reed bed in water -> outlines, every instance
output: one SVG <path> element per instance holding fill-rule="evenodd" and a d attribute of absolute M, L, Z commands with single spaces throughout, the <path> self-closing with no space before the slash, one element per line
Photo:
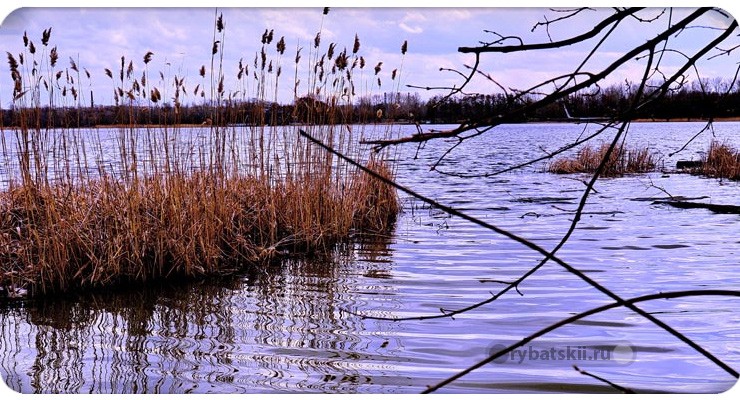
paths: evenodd
<path fill-rule="evenodd" d="M 740 151 L 737 150 L 726 144 L 712 141 L 704 159 L 703 165 L 699 173 L 707 176 L 719 178 L 724 178 L 732 180 L 740 180 Z"/>
<path fill-rule="evenodd" d="M 655 170 L 656 164 L 655 156 L 646 148 L 626 149 L 620 146 L 616 148 L 612 151 L 601 175 L 607 177 L 619 176 L 630 173 L 637 173 L 650 172 Z M 583 173 L 594 173 L 602 161 L 606 156 L 609 146 L 608 144 L 603 144 L 596 148 L 587 145 L 577 153 L 575 157 L 558 159 L 549 164 L 547 168 L 548 172 L 560 174 Z"/>
<path fill-rule="evenodd" d="M 201 81 L 192 92 L 208 99 L 209 125 L 195 128 L 139 126 L 137 113 L 145 112 L 165 120 L 177 116 L 181 100 L 188 91 L 183 77 L 166 78 L 163 73 L 159 82 L 174 81 L 168 92 L 174 103 L 162 107 L 163 88 L 153 86 L 148 67 L 154 53 L 146 52 L 143 71 L 138 75 L 133 63 L 121 57 L 119 75 L 105 69 L 114 86 L 115 100 L 121 123 L 110 132 L 70 127 L 52 130 L 44 121 L 42 110 L 48 106 L 64 119 L 66 111 L 80 106 L 84 78 L 91 75 L 70 59 L 71 67 L 56 67 L 59 55 L 55 47 L 49 50 L 50 29 L 42 34 L 42 48 L 38 48 L 24 35 L 26 64 L 7 53 L 15 85 L 13 94 L 15 127 L 2 130 L 3 186 L 0 190 L 0 296 L 23 292 L 34 295 L 158 279 L 228 273 L 242 267 L 259 265 L 279 257 L 324 252 L 359 232 L 388 232 L 401 208 L 396 190 L 298 138 L 297 127 L 269 125 L 264 107 L 270 95 L 276 98 L 285 43 L 282 37 L 269 55 L 273 32 L 265 32 L 251 72 L 240 60 L 238 80 L 240 95 L 257 97 L 256 105 L 245 111 L 233 101 L 236 95 L 225 89 L 222 60 L 224 22 L 218 15 L 214 29 L 214 49 L 210 71 L 201 67 Z M 367 166 L 392 180 L 395 168 L 386 161 L 387 154 L 367 154 L 341 121 L 352 109 L 355 67 L 366 64 L 357 51 L 360 43 L 356 37 L 352 53 L 337 51 L 334 42 L 320 55 L 320 33 L 308 58 L 312 72 L 307 91 L 313 95 L 298 100 L 300 48 L 296 51 L 294 116 L 301 116 L 301 128 L 345 153 L 366 160 Z M 248 127 L 230 124 L 250 120 Z M 50 99 L 42 108 L 41 98 Z"/>

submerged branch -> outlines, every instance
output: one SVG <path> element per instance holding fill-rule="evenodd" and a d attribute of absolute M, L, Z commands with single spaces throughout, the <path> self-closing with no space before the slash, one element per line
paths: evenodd
<path fill-rule="evenodd" d="M 671 200 L 657 200 L 652 203 L 655 204 L 663 204 L 682 209 L 706 209 L 715 213 L 728 214 L 740 214 L 740 206 L 736 205 L 714 204 L 710 203 L 706 203 Z"/>

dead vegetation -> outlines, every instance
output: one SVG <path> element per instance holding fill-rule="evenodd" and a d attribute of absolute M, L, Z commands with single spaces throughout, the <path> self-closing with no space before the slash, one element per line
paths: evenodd
<path fill-rule="evenodd" d="M 642 148 L 628 149 L 621 147 L 616 147 L 609 157 L 600 176 L 611 177 L 621 176 L 626 174 L 650 172 L 655 170 L 656 166 L 656 159 L 654 154 L 646 147 Z M 609 148 L 609 144 L 603 144 L 596 148 L 589 146 L 582 148 L 573 158 L 562 158 L 554 160 L 547 168 L 548 172 L 559 174 L 588 173 L 595 172 L 607 154 Z"/>
<path fill-rule="evenodd" d="M 707 176 L 716 178 L 734 180 L 740 180 L 740 151 L 739 151 L 724 143 L 720 143 L 716 141 L 712 141 L 706 154 L 701 168 L 700 173 Z"/>
<path fill-rule="evenodd" d="M 272 51 L 273 31 L 264 33 L 252 70 L 239 61 L 238 86 L 232 94 L 224 83 L 222 60 L 224 25 L 220 16 L 216 19 L 211 69 L 202 66 L 194 93 L 218 111 L 202 126 L 137 126 L 134 112 L 146 104 L 149 113 L 165 116 L 176 113 L 187 94 L 185 77 L 161 75 L 157 82 L 149 70 L 156 53 L 146 52 L 141 72 L 132 61 L 121 58 L 119 72 L 106 68 L 122 123 L 108 132 L 73 127 L 54 129 L 43 126 L 41 99 L 46 97 L 59 114 L 80 106 L 84 87 L 92 75 L 72 60 L 72 70 L 56 65 L 59 57 L 56 47 L 47 52 L 50 30 L 44 32 L 43 49 L 35 48 L 25 35 L 26 50 L 22 57 L 7 55 L 15 85 L 13 108 L 17 128 L 2 130 L 2 158 L 6 166 L 0 170 L 0 295 L 23 292 L 33 295 L 159 279 L 228 273 L 246 266 L 257 266 L 275 259 L 327 252 L 361 232 L 390 232 L 401 207 L 395 189 L 330 155 L 316 149 L 297 134 L 298 127 L 278 126 L 265 119 L 267 108 L 254 108 L 250 126 L 238 126 L 244 119 L 232 106 L 234 97 L 257 98 L 262 105 L 276 100 L 286 43 L 282 37 Z M 350 129 L 345 129 L 344 111 L 354 95 L 354 71 L 364 66 L 357 38 L 351 55 L 345 50 L 333 55 L 337 44 L 332 42 L 322 55 L 318 36 L 308 58 L 311 83 L 305 91 L 330 109 L 305 111 L 308 123 L 301 126 L 326 143 L 365 162 L 367 167 L 392 180 L 395 170 L 386 160 L 388 153 L 369 154 L 369 149 L 360 148 Z M 300 47 L 295 56 L 295 92 L 298 99 Z M 165 105 L 163 93 L 170 93 L 172 103 Z M 153 86 L 174 82 L 171 88 Z M 24 63 L 40 66 L 29 70 Z"/>

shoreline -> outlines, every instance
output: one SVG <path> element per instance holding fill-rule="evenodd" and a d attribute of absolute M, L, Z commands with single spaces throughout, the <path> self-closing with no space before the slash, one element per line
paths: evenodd
<path fill-rule="evenodd" d="M 631 121 L 634 122 L 705 122 L 709 122 L 709 119 L 701 118 L 639 118 Z M 720 117 L 711 119 L 714 122 L 740 122 L 740 116 L 736 117 Z"/>
<path fill-rule="evenodd" d="M 53 127 L 48 129 L 111 129 L 134 128 L 138 129 L 167 128 L 208 128 L 215 125 L 204 123 L 199 124 L 193 123 L 184 123 L 182 124 L 121 124 L 99 125 L 80 127 Z M 710 119 L 698 118 L 639 118 L 629 121 L 637 123 L 675 123 L 700 122 L 707 123 Z M 512 124 L 531 124 L 554 123 L 573 123 L 577 124 L 590 123 L 597 123 L 596 121 L 559 119 L 553 119 L 551 120 L 536 120 L 523 122 L 511 123 Z M 354 125 L 414 125 L 414 122 L 406 121 L 382 121 L 378 122 L 351 124 Z M 712 119 L 713 122 L 740 122 L 740 116 L 734 117 L 720 117 Z M 458 125 L 462 122 L 424 122 L 419 125 Z M 5 130 L 17 130 L 22 128 L 17 126 L 0 126 L 0 131 Z M 235 125 L 226 125 L 223 127 L 233 126 Z M 289 125 L 277 125 L 280 126 L 291 126 Z"/>

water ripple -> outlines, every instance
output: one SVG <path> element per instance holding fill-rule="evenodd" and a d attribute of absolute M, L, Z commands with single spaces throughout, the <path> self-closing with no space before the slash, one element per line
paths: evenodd
<path fill-rule="evenodd" d="M 366 238 L 340 251 L 336 259 L 292 260 L 226 278 L 181 284 L 160 284 L 116 292 L 89 294 L 0 308 L 0 373 L 12 390 L 33 393 L 416 393 L 485 357 L 493 346 L 516 341 L 552 323 L 611 301 L 551 261 L 493 303 L 455 317 L 425 321 L 379 321 L 359 318 L 342 310 L 383 317 L 417 317 L 468 306 L 489 298 L 543 260 L 542 255 L 475 225 L 407 199 L 394 236 Z M 664 192 L 644 183 L 653 175 L 599 180 L 574 233 L 558 255 L 623 298 L 657 292 L 706 288 L 736 290 L 740 279 L 736 216 L 691 213 L 651 205 L 652 199 L 666 197 Z M 399 182 L 552 250 L 568 229 L 585 186 L 579 180 L 542 173 L 542 165 L 489 179 L 471 180 L 440 176 L 427 169 L 447 147 L 433 142 L 417 155 L 398 150 Z M 720 392 L 736 381 L 641 317 L 621 307 L 565 326 L 530 344 L 551 347 L 574 345 L 593 350 L 614 343 L 629 343 L 635 355 L 634 362 L 616 367 L 579 360 L 580 367 L 640 391 Z M 507 392 L 612 392 L 610 388 L 574 371 L 569 360 L 533 360 L 489 365 L 443 390 L 456 393 Z M 705 346 L 731 365 L 739 363 L 738 302 L 715 296 L 647 302 L 643 308 Z M 496 140 L 467 140 L 450 159 L 477 173 L 522 162 L 540 150 L 525 149 L 523 143 L 540 143 L 547 134 L 547 148 L 556 149 L 582 133 L 563 124 L 501 126 Z M 737 200 L 738 186 L 685 175 L 673 175 L 659 181 L 663 191 L 687 197 L 710 196 L 715 203 Z M 630 141 L 652 143 L 663 137 L 680 144 L 693 135 L 693 125 L 641 124 L 630 131 Z M 715 133 L 722 138 L 740 129 L 740 124 L 716 124 Z M 661 141 L 656 150 L 666 154 L 674 149 Z M 189 140 L 205 140 L 197 130 Z"/>

